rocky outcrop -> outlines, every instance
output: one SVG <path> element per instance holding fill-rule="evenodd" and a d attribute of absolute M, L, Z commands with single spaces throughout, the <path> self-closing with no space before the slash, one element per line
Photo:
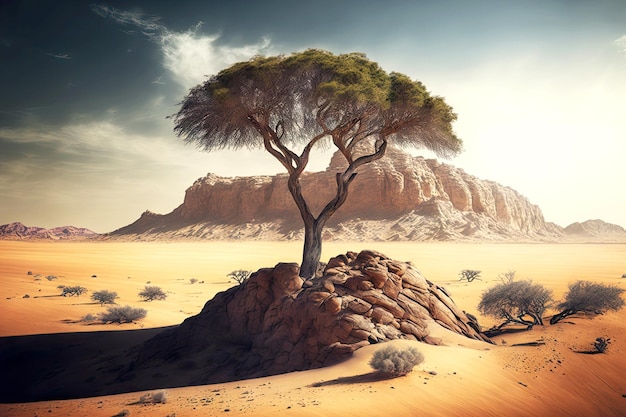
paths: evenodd
<path fill-rule="evenodd" d="M 321 367 L 341 361 L 363 346 L 395 339 L 411 339 L 437 345 L 441 340 L 430 337 L 430 329 L 437 325 L 472 339 L 490 341 L 481 332 L 475 318 L 458 309 L 445 289 L 428 281 L 410 264 L 392 260 L 375 251 L 363 251 L 359 253 L 349 252 L 331 259 L 320 276 L 306 282 L 300 278 L 297 264 L 284 263 L 258 271 L 242 284 L 217 295 L 205 305 L 201 313 L 184 321 L 180 326 L 164 332 L 147 342 L 139 353 L 132 369 L 133 374 L 158 370 L 164 381 L 168 380 L 168 368 L 179 377 L 187 373 L 187 380 L 179 382 L 200 384 L 267 375 Z"/>
<path fill-rule="evenodd" d="M 18 222 L 8 224 L 0 225 L 0 239 L 15 240 L 43 239 L 52 240 L 73 240 L 97 237 L 97 233 L 85 228 L 79 228 L 72 226 L 65 226 L 48 229 L 37 227 L 30 227 Z"/>
<path fill-rule="evenodd" d="M 389 149 L 385 157 L 362 167 L 351 186 L 347 201 L 335 214 L 326 230 L 326 240 L 452 240 L 554 240 L 563 235 L 559 227 L 545 221 L 540 209 L 514 190 L 491 181 L 478 179 L 453 166 L 420 157 L 414 157 L 395 149 Z M 195 182 L 186 192 L 184 203 L 166 216 L 147 212 L 135 223 L 115 231 L 109 235 L 140 239 L 169 238 L 243 239 L 301 239 L 301 219 L 288 191 L 286 175 L 226 178 L 210 174 Z M 333 197 L 336 173 L 344 168 L 344 160 L 336 153 L 325 172 L 304 173 L 302 180 L 303 192 L 315 214 Z"/>

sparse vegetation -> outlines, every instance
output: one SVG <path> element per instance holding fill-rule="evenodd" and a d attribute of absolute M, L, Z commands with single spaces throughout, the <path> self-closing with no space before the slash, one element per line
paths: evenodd
<path fill-rule="evenodd" d="M 610 342 L 610 338 L 599 337 L 595 339 L 594 343 L 594 347 L 598 353 L 605 353 L 608 348 L 608 346 Z"/>
<path fill-rule="evenodd" d="M 160 287 L 156 286 L 146 285 L 143 290 L 139 291 L 139 296 L 142 300 L 146 301 L 161 300 L 165 300 L 167 297 L 167 295 Z"/>
<path fill-rule="evenodd" d="M 108 307 L 107 311 L 99 315 L 99 319 L 104 323 L 131 323 L 135 321 L 143 319 L 147 316 L 147 310 L 126 305 L 127 306 L 116 306 Z"/>
<path fill-rule="evenodd" d="M 481 271 L 477 270 L 473 270 L 465 269 L 467 270 L 462 270 L 459 274 L 459 279 L 460 281 L 465 280 L 467 280 L 467 282 L 471 282 L 477 279 L 480 280 L 480 277 Z"/>
<path fill-rule="evenodd" d="M 237 282 L 240 285 L 244 282 L 250 277 L 251 273 L 250 271 L 239 269 L 240 270 L 235 270 L 226 275 L 231 278 Z"/>
<path fill-rule="evenodd" d="M 100 303 L 101 305 L 108 304 L 114 304 L 116 299 L 118 298 L 117 292 L 110 291 L 106 290 L 100 290 L 102 291 L 97 291 L 92 294 L 91 299 L 96 302 Z"/>
<path fill-rule="evenodd" d="M 608 311 L 616 311 L 620 309 L 625 305 L 621 295 L 625 290 L 611 285 L 607 285 L 588 281 L 578 281 L 569 285 L 569 290 L 565 295 L 563 301 L 557 306 L 561 311 L 553 316 L 549 322 L 554 325 L 566 317 L 579 313 L 594 314 L 602 314 Z"/>
<path fill-rule="evenodd" d="M 87 292 L 87 288 L 77 285 L 75 286 L 64 286 L 62 289 L 62 293 L 61 295 L 65 297 L 70 296 L 79 296 Z"/>
<path fill-rule="evenodd" d="M 516 271 L 512 270 L 502 273 L 498 274 L 497 278 L 504 284 L 506 284 L 510 283 L 514 281 L 516 277 Z"/>
<path fill-rule="evenodd" d="M 482 294 L 478 309 L 483 314 L 504 320 L 504 322 L 491 329 L 493 331 L 498 331 L 508 324 L 518 324 L 525 325 L 530 330 L 535 325 L 543 325 L 543 315 L 552 302 L 552 292 L 540 284 L 533 284 L 532 281 L 510 281 L 512 282 L 499 284 L 491 288 Z"/>
<path fill-rule="evenodd" d="M 98 320 L 98 318 L 96 315 L 89 313 L 82 317 L 80 321 L 83 322 L 90 323 L 94 322 Z"/>
<path fill-rule="evenodd" d="M 168 394 L 167 390 L 160 390 L 152 393 L 148 393 L 141 396 L 139 402 L 143 404 L 154 404 L 159 403 L 163 404 L 167 403 Z"/>
<path fill-rule="evenodd" d="M 370 366 L 377 371 L 394 376 L 402 376 L 411 372 L 415 366 L 423 362 L 424 359 L 423 354 L 413 347 L 406 348 L 401 350 L 394 346 L 388 346 L 375 352 L 369 363 Z"/>
<path fill-rule="evenodd" d="M 195 278 L 190 278 L 190 283 L 192 284 L 194 284 L 199 281 Z"/>
<path fill-rule="evenodd" d="M 57 276 L 53 275 L 50 275 L 46 276 L 46 279 L 49 281 L 56 280 L 57 278 Z"/>

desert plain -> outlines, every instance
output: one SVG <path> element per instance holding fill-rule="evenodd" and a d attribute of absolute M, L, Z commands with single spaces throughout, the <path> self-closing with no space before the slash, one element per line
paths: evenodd
<path fill-rule="evenodd" d="M 175 325 L 200 312 L 204 304 L 217 293 L 237 284 L 226 276 L 235 269 L 255 270 L 282 262 L 299 262 L 301 251 L 300 242 L 122 242 L 116 241 L 52 242 L 0 241 L 0 367 L 2 399 L 0 416 L 211 416 L 226 415 L 277 416 L 626 416 L 626 309 L 597 316 L 573 316 L 555 325 L 537 326 L 531 331 L 508 332 L 493 338 L 492 345 L 443 331 L 438 335 L 444 346 L 433 346 L 417 342 L 395 341 L 389 343 L 416 346 L 426 359 L 406 376 L 392 379 L 376 378 L 367 362 L 380 345 L 371 345 L 361 349 L 345 362 L 325 368 L 204 386 L 166 387 L 167 403 L 143 404 L 139 397 L 156 390 L 90 395 L 109 388 L 100 386 L 92 368 L 68 381 L 82 381 L 84 394 L 78 398 L 39 400 L 47 380 L 62 385 L 49 371 L 66 362 L 79 370 L 81 363 L 106 363 L 108 353 L 140 343 L 163 327 Z M 499 282 L 497 275 L 514 269 L 517 279 L 530 279 L 552 290 L 556 300 L 561 299 L 569 283 L 582 279 L 626 288 L 626 244 L 569 244 L 326 242 L 321 260 L 349 251 L 374 249 L 400 261 L 411 261 L 427 279 L 446 288 L 459 308 L 476 315 L 485 330 L 496 323 L 494 318 L 480 316 L 477 307 L 482 293 Z M 89 299 L 92 292 L 105 289 L 119 293 L 117 304 L 145 308 L 148 317 L 135 323 L 119 325 L 86 323 L 80 319 L 89 314 L 95 315 L 107 309 Z M 137 293 L 148 283 L 161 287 L 168 294 L 167 300 L 144 302 Z M 80 297 L 61 297 L 58 285 L 82 285 L 89 291 Z M 604 354 L 588 354 L 597 336 L 610 338 L 610 346 Z M 470 283 L 457 278 L 462 269 L 481 270 L 481 279 Z M 92 335 L 97 335 L 98 347 L 85 346 Z M 58 387 L 51 386 L 46 389 L 53 394 Z M 14 401 L 29 396 L 35 400 Z"/>

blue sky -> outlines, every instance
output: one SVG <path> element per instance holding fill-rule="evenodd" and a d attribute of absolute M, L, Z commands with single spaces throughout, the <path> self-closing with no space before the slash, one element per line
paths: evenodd
<path fill-rule="evenodd" d="M 467 1 L 378 1 L 358 0 L 302 2 L 281 0 L 212 2 L 208 1 L 113 1 L 105 2 L 4 0 L 0 9 L 0 225 L 18 220 L 29 225 L 48 227 L 70 224 L 106 233 L 134 221 L 145 209 L 166 214 L 182 202 L 186 187 L 209 172 L 227 176 L 281 173 L 283 168 L 266 153 L 249 151 L 203 153 L 177 139 L 166 116 L 173 114 L 187 90 L 226 66 L 259 54 L 279 54 L 319 47 L 337 53 L 360 51 L 389 71 L 399 71 L 423 82 L 434 94 L 444 96 L 458 114 L 455 130 L 464 141 L 466 152 L 448 162 L 473 175 L 514 188 L 542 208 L 545 218 L 562 226 L 596 217 L 626 227 L 626 168 L 626 2 L 621 0 Z M 313 161 L 313 168 L 324 169 L 328 161 L 325 154 Z"/>

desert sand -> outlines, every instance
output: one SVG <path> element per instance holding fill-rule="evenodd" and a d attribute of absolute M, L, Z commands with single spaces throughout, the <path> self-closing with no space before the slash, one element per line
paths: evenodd
<path fill-rule="evenodd" d="M 397 416 L 626 416 L 626 309 L 595 317 L 573 317 L 554 326 L 537 326 L 533 331 L 511 332 L 494 338 L 494 345 L 473 341 L 451 333 L 437 334 L 447 346 L 434 346 L 412 342 L 424 355 L 426 360 L 405 377 L 381 380 L 374 376 L 367 362 L 380 346 L 372 345 L 360 350 L 348 361 L 326 368 L 255 379 L 203 386 L 168 388 L 166 404 L 143 404 L 138 401 L 145 391 L 73 399 L 0 404 L 0 416 L 112 416 L 116 415 L 171 416 L 215 415 L 368 416 L 392 415 Z M 104 361 L 107 354 L 150 336 L 162 326 L 175 325 L 200 311 L 205 302 L 218 292 L 236 284 L 225 276 L 234 269 L 254 270 L 281 262 L 299 262 L 301 247 L 299 242 L 30 242 L 0 241 L 0 350 L 12 344 L 33 347 L 20 357 L 13 352 L 11 358 L 20 362 L 7 364 L 7 356 L 0 358 L 1 388 L 5 393 L 46 377 L 42 374 L 48 361 Z M 373 243 L 326 242 L 322 260 L 350 250 L 374 249 L 398 260 L 411 261 L 428 279 L 447 288 L 459 307 L 476 315 L 485 329 L 496 322 L 476 312 L 481 293 L 498 282 L 497 274 L 514 269 L 520 279 L 531 279 L 552 289 L 557 300 L 565 293 L 568 283 L 581 279 L 626 287 L 626 244 L 531 244 Z M 89 294 L 101 288 L 118 292 L 118 304 L 147 308 L 148 316 L 138 323 L 119 325 L 87 324 L 79 320 L 87 314 L 96 314 L 106 308 L 92 302 Z M 136 294 L 149 282 L 169 293 L 166 301 L 142 302 Z M 599 336 L 612 338 L 606 354 L 583 354 Z M 79 297 L 61 297 L 57 285 L 82 285 L 90 291 Z M 457 280 L 462 269 L 480 269 L 482 279 L 469 283 Z M 99 342 L 98 349 L 77 346 L 91 336 Z M 98 382 L 93 380 L 84 383 L 86 392 Z M 513 346 L 538 341 L 539 346 Z M 23 366 L 23 373 L 14 374 L 17 365 Z M 11 368 L 10 379 L 3 371 Z M 49 274 L 58 278 L 48 281 Z"/>

